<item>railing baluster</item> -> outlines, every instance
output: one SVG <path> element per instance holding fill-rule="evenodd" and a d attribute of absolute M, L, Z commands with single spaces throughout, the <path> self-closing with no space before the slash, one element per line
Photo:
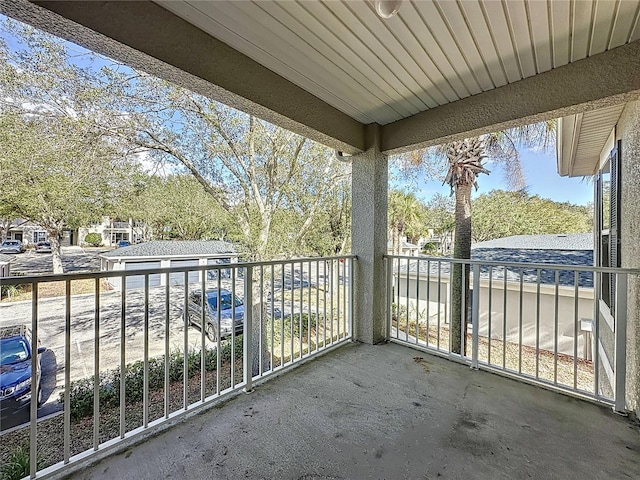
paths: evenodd
<path fill-rule="evenodd" d="M 348 277 L 349 284 L 348 286 L 349 290 L 349 308 L 348 321 L 349 337 L 353 339 L 353 292 L 354 287 L 353 276 L 353 259 L 349 258 L 349 279 Z"/>
<path fill-rule="evenodd" d="M 200 335 L 201 346 L 200 351 L 201 356 L 200 359 L 200 400 L 204 402 L 206 395 L 206 367 L 205 363 L 206 359 L 206 340 L 205 336 L 208 325 L 209 318 L 208 317 L 208 311 L 206 287 L 206 280 L 208 271 L 200 271 L 201 281 L 201 298 L 202 312 Z"/>
<path fill-rule="evenodd" d="M 319 283 L 320 273 L 319 269 L 320 267 L 320 260 L 315 260 L 316 270 L 316 295 L 315 318 L 315 351 L 318 351 L 319 347 L 319 300 L 320 296 L 319 295 L 320 287 Z"/>
<path fill-rule="evenodd" d="M 99 448 L 99 424 L 100 414 L 99 403 L 100 397 L 99 393 L 100 381 L 100 299 L 100 278 L 96 277 L 94 281 L 94 367 L 94 391 L 93 412 L 93 448 L 96 452 Z"/>
<path fill-rule="evenodd" d="M 558 375 L 558 353 L 559 331 L 559 277 L 560 271 L 556 269 L 555 272 L 555 284 L 554 307 L 554 377 L 553 381 L 554 385 L 557 385 Z"/>
<path fill-rule="evenodd" d="M 165 272 L 165 301 L 164 344 L 164 413 L 165 419 L 169 419 L 170 407 L 170 396 L 169 398 L 170 388 L 169 366 L 170 360 L 170 283 L 170 272 Z"/>
<path fill-rule="evenodd" d="M 536 296 L 536 339 L 535 350 L 536 354 L 535 363 L 535 378 L 538 379 L 539 377 L 540 350 L 540 307 L 541 285 L 541 269 L 539 268 L 537 269 Z"/>
<path fill-rule="evenodd" d="M 240 272 L 234 268 L 231 272 L 231 317 L 230 321 L 231 327 L 231 388 L 234 388 L 236 384 L 235 379 L 235 362 L 236 358 L 235 349 L 235 319 L 236 315 L 235 310 L 236 286 L 236 275 Z M 221 311 L 222 307 L 222 299 L 219 291 L 218 298 L 218 311 Z M 244 308 L 247 309 L 246 298 L 247 293 L 245 290 L 245 299 Z M 221 331 L 219 331 L 218 336 L 221 337 Z"/>
<path fill-rule="evenodd" d="M 253 328 L 253 267 L 247 265 L 244 269 L 244 315 L 243 338 L 243 363 L 244 389 L 245 393 L 252 392 L 253 362 L 253 342 L 252 338 Z M 232 331 L 235 331 L 235 315 L 232 315 Z M 233 304 L 234 302 L 235 294 L 232 299 Z"/>
<path fill-rule="evenodd" d="M 266 348 L 263 344 L 264 312 L 265 309 L 264 304 L 264 266 L 262 265 L 260 266 L 259 295 L 259 340 L 258 338 L 259 347 L 257 350 L 259 353 L 259 375 L 262 376 L 264 372 L 263 348 Z"/>
<path fill-rule="evenodd" d="M 579 272 L 574 270 L 574 327 L 573 370 L 573 388 L 577 390 L 578 366 L 578 353 L 579 317 L 578 307 L 579 293 Z"/>
<path fill-rule="evenodd" d="M 626 344 L 627 322 L 627 295 L 628 273 L 619 273 L 615 275 L 616 279 L 615 302 L 615 365 L 614 369 L 615 381 L 615 398 L 614 411 L 620 413 L 626 414 Z"/>
<path fill-rule="evenodd" d="M 441 287 L 442 285 L 441 269 L 442 261 L 438 259 L 438 282 L 437 293 L 438 297 L 437 326 L 436 348 L 440 351 L 440 344 L 441 322 L 441 309 L 442 297 L 441 299 L 442 291 Z"/>
<path fill-rule="evenodd" d="M 419 257 L 416 261 L 416 339 L 415 343 L 418 344 L 419 340 L 419 330 L 420 318 L 419 314 L 420 310 L 420 278 L 420 261 Z M 409 276 L 409 270 L 408 273 Z"/>
<path fill-rule="evenodd" d="M 30 417 L 30 440 L 29 444 L 30 470 L 30 477 L 35 479 L 37 468 L 37 403 L 32 400 L 37 397 L 37 390 L 38 386 L 32 379 L 31 388 Z M 31 307 L 31 319 L 32 347 L 37 353 L 39 336 L 38 329 L 38 284 L 35 280 L 31 285 L 32 298 Z M 36 373 L 40 356 L 32 351 L 31 366 L 31 371 Z M 68 389 L 66 386 L 65 394 Z"/>
<path fill-rule="evenodd" d="M 507 301 L 508 297 L 507 282 L 507 274 L 508 270 L 506 266 L 503 269 L 503 319 L 502 356 L 502 366 L 505 371 L 506 369 L 506 356 L 507 334 Z"/>
<path fill-rule="evenodd" d="M 144 296 L 143 343 L 143 423 L 143 427 L 148 428 L 149 416 L 149 274 L 144 274 Z"/>
<path fill-rule="evenodd" d="M 293 363 L 294 359 L 295 341 L 294 329 L 295 315 L 295 263 L 291 261 L 290 268 L 291 290 L 291 303 L 290 326 L 290 363 Z"/>
<path fill-rule="evenodd" d="M 460 356 L 464 358 L 467 354 L 466 349 L 466 333 L 468 320 L 467 319 L 467 296 L 465 291 L 467 283 L 466 263 L 462 262 L 460 264 L 462 272 L 461 307 L 460 318 L 455 321 L 460 321 Z M 452 345 L 450 343 L 450 353 L 452 349 Z M 453 287 L 453 281 L 452 283 L 452 289 Z"/>
<path fill-rule="evenodd" d="M 299 296 L 299 344 L 300 348 L 299 357 L 297 357 L 301 359 L 303 355 L 303 297 L 304 275 L 304 265 L 302 261 L 300 263 L 300 273 Z"/>
<path fill-rule="evenodd" d="M 519 321 L 518 344 L 518 372 L 522 374 L 522 362 L 523 340 L 523 284 L 524 280 L 523 277 L 523 270 L 521 267 L 519 270 Z"/>
<path fill-rule="evenodd" d="M 479 343 L 479 310 L 480 288 L 480 265 L 476 263 L 473 266 L 473 286 L 472 309 L 472 368 L 478 369 Z"/>
<path fill-rule="evenodd" d="M 127 277 L 123 272 L 121 279 L 122 291 L 121 290 L 120 340 L 120 412 L 120 438 L 124 440 L 126 432 L 126 392 L 125 388 L 126 368 L 126 302 Z"/>
<path fill-rule="evenodd" d="M 331 344 L 335 343 L 334 342 L 334 325 L 335 321 L 334 314 L 334 297 L 335 287 L 334 270 L 334 266 L 335 260 L 331 260 L 330 269 L 330 307 L 331 315 L 330 330 Z"/>
<path fill-rule="evenodd" d="M 311 355 L 311 316 L 312 294 L 311 290 L 312 284 L 312 267 L 311 260 L 309 260 L 308 265 L 308 289 L 307 320 L 307 355 Z"/>
<path fill-rule="evenodd" d="M 274 290 L 275 276 L 274 266 L 272 263 L 270 266 L 270 309 L 271 313 L 270 318 L 270 331 L 271 337 L 270 342 L 271 346 L 270 351 L 270 368 L 272 372 L 274 368 L 274 344 L 275 322 L 274 304 L 275 304 Z"/>
<path fill-rule="evenodd" d="M 410 305 L 409 301 L 410 293 L 410 261 L 407 257 L 406 262 L 406 274 L 405 279 L 406 285 L 405 302 L 406 316 L 405 337 L 405 341 L 408 341 L 409 335 L 409 317 Z"/>
<path fill-rule="evenodd" d="M 400 331 L 401 329 L 400 324 L 401 320 L 400 315 L 400 277 L 401 279 L 400 270 L 400 264 L 401 262 L 399 258 L 393 260 L 396 267 L 396 277 L 397 281 L 396 290 L 396 296 L 397 296 L 395 309 L 396 327 L 396 333 L 395 338 L 400 339 Z"/>
<path fill-rule="evenodd" d="M 70 431 L 71 427 L 70 402 L 71 365 L 71 280 L 65 281 L 65 371 L 64 414 L 64 437 L 63 441 L 64 457 L 64 464 L 68 464 L 70 460 Z"/>
<path fill-rule="evenodd" d="M 188 271 L 184 271 L 184 275 L 183 316 L 183 325 L 184 329 L 183 342 L 183 409 L 187 411 L 189 402 L 188 401 L 188 359 L 189 355 L 188 348 L 188 341 L 189 313 L 188 284 Z M 204 305 L 201 306 L 204 310 Z"/>
<path fill-rule="evenodd" d="M 285 313 L 285 270 L 287 264 L 283 263 L 281 273 L 281 306 L 280 325 L 281 329 L 280 336 L 280 348 L 281 352 L 280 363 L 280 367 L 284 366 L 285 350 L 284 351 L 285 335 L 284 329 L 285 327 L 284 323 Z"/>
<path fill-rule="evenodd" d="M 221 388 L 221 380 L 220 376 L 221 372 L 221 308 L 217 308 L 216 321 L 217 332 L 216 337 L 216 394 L 220 396 Z M 216 300 L 219 307 L 220 305 L 221 279 L 222 274 L 222 270 L 218 267 L 217 284 L 217 296 Z"/>
<path fill-rule="evenodd" d="M 487 364 L 491 365 L 492 336 L 492 308 L 493 286 L 493 266 L 489 264 L 489 278 L 488 301 L 488 334 L 487 341 L 488 345 L 487 356 Z"/>
<path fill-rule="evenodd" d="M 386 320 L 386 326 L 385 339 L 388 340 L 391 338 L 392 326 L 393 304 L 394 277 L 392 267 L 393 261 L 390 257 L 385 257 L 385 271 L 387 283 L 387 291 Z"/>
<path fill-rule="evenodd" d="M 427 278 L 426 293 L 426 334 L 425 343 L 428 348 L 429 346 L 430 319 L 430 291 L 431 275 L 430 277 L 431 269 L 431 261 L 427 259 L 427 273 L 426 280 Z M 420 271 L 418 268 L 418 275 Z"/>

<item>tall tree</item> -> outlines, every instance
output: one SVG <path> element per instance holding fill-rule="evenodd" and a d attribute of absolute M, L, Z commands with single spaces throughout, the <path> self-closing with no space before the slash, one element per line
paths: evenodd
<path fill-rule="evenodd" d="M 491 192 L 480 195 L 474 199 L 473 222 L 473 241 L 478 242 L 515 235 L 552 234 L 592 232 L 593 228 L 593 216 L 590 207 L 557 202 L 534 195 L 530 195 L 525 191 L 512 192 L 501 190 L 492 190 Z"/>
<path fill-rule="evenodd" d="M 455 232 L 453 258 L 464 260 L 470 259 L 472 234 L 472 224 L 471 191 L 473 187 L 477 188 L 477 176 L 482 173 L 490 174 L 483 164 L 489 159 L 502 164 L 507 182 L 516 189 L 524 189 L 524 181 L 518 149 L 519 146 L 545 148 L 553 141 L 555 132 L 555 122 L 550 122 L 534 124 L 461 140 L 419 151 L 413 152 L 404 158 L 406 163 L 426 169 L 428 173 L 433 173 L 435 165 L 446 165 L 446 174 L 443 181 L 451 187 L 452 195 L 455 195 Z M 469 264 L 455 263 L 452 274 L 451 341 L 452 352 L 462 354 L 466 353 L 466 335 L 468 320 L 469 290 Z"/>
<path fill-rule="evenodd" d="M 87 129 L 81 129 L 73 120 L 57 118 L 43 118 L 37 115 L 11 114 L 0 114 L 0 173 L 7 188 L 3 188 L 0 202 L 4 209 L 11 211 L 14 217 L 27 219 L 43 227 L 47 232 L 52 248 L 53 273 L 63 273 L 60 245 L 63 230 L 67 228 L 77 228 L 104 214 L 105 209 L 119 201 L 119 196 L 129 188 L 132 170 L 125 159 L 120 158 L 100 134 Z"/>
<path fill-rule="evenodd" d="M 397 191 L 391 191 L 389 195 L 389 209 L 388 207 L 389 224 L 391 228 L 392 242 L 392 250 L 395 254 L 400 255 L 402 251 L 402 239 L 404 231 L 418 231 L 424 224 L 424 210 L 423 206 L 413 193 L 408 193 Z"/>

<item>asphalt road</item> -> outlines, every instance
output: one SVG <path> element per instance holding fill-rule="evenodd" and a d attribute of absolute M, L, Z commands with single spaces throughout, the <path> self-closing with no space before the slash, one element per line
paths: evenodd
<path fill-rule="evenodd" d="M 65 273 L 72 272 L 77 272 L 100 271 L 100 262 L 99 255 L 110 250 L 103 248 L 62 247 L 62 262 Z M 24 253 L 13 255 L 14 259 L 11 263 L 12 275 L 40 275 L 53 273 L 51 254 L 47 253 L 36 253 L 32 249 Z"/>

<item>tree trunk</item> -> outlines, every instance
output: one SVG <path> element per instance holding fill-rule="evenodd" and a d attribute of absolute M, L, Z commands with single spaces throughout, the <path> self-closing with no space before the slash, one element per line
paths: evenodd
<path fill-rule="evenodd" d="M 48 232 L 49 239 L 47 240 L 51 243 L 52 257 L 52 265 L 54 274 L 60 274 L 64 273 L 63 268 L 61 257 L 61 249 L 59 236 L 58 232 Z"/>
<path fill-rule="evenodd" d="M 469 292 L 469 276 L 470 270 L 469 265 L 454 264 L 452 273 L 451 320 L 451 348 L 453 353 L 466 354 L 466 336 L 468 320 Z M 455 212 L 456 226 L 455 233 L 453 258 L 470 259 L 471 253 L 471 185 L 458 185 L 455 191 L 456 199 Z M 463 309 L 463 297 L 464 299 L 464 312 Z M 465 342 L 462 341 L 463 335 Z"/>

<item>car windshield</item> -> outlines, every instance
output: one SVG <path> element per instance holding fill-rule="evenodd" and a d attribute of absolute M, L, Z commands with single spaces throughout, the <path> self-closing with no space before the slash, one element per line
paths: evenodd
<path fill-rule="evenodd" d="M 229 292 L 220 294 L 221 306 L 221 310 L 231 309 L 232 305 L 232 296 Z M 209 297 L 207 301 L 209 305 L 213 310 L 217 310 L 218 297 L 216 293 Z M 236 296 L 235 301 L 235 306 L 237 307 L 243 304 Z"/>
<path fill-rule="evenodd" d="M 29 351 L 26 342 L 20 338 L 11 338 L 9 339 L 4 339 L 0 341 L 0 365 L 4 366 L 18 363 L 27 360 L 29 357 Z"/>
<path fill-rule="evenodd" d="M 11 246 L 18 245 L 18 242 L 16 241 L 6 241 L 5 240 L 4 245 Z"/>

